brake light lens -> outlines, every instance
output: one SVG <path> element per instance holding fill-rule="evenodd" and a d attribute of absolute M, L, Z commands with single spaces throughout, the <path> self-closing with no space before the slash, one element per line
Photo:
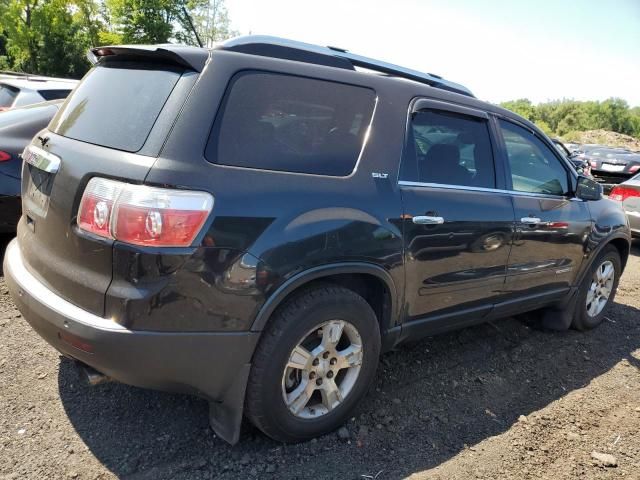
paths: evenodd
<path fill-rule="evenodd" d="M 135 245 L 163 247 L 181 247 L 190 246 L 200 232 L 213 207 L 214 199 L 208 192 L 188 191 L 137 185 L 94 177 L 87 185 L 81 201 L 78 216 L 78 227 L 93 234 Z"/>
<path fill-rule="evenodd" d="M 640 165 L 633 165 L 635 166 L 631 166 L 629 170 L 631 174 L 638 172 L 639 169 L 640 171 Z"/>
<path fill-rule="evenodd" d="M 8 153 L 0 150 L 0 162 L 5 162 L 11 160 L 12 156 Z"/>
<path fill-rule="evenodd" d="M 640 197 L 640 190 L 624 186 L 615 186 L 612 190 L 609 196 L 610 199 L 621 202 L 625 200 L 630 197 Z"/>

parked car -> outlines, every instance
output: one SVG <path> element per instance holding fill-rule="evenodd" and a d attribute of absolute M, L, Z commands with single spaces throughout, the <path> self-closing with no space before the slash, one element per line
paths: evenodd
<path fill-rule="evenodd" d="M 621 148 L 604 148 L 600 149 L 596 149 L 584 155 L 585 160 L 590 162 L 592 174 L 597 181 L 603 184 L 605 191 L 609 191 L 613 186 L 622 182 L 630 178 L 640 171 L 640 153 L 635 153 L 629 150 Z"/>
<path fill-rule="evenodd" d="M 583 158 L 578 156 L 574 151 L 570 151 L 561 140 L 556 138 L 551 138 L 552 141 L 560 153 L 562 155 L 573 165 L 576 170 L 578 174 L 582 174 L 586 176 L 591 176 L 591 169 L 590 162 Z"/>
<path fill-rule="evenodd" d="M 621 202 L 627 216 L 633 237 L 640 237 L 640 172 L 630 179 L 614 187 L 609 196 L 610 199 Z"/>
<path fill-rule="evenodd" d="M 569 152 L 573 153 L 579 150 L 580 144 L 571 142 L 564 142 L 563 144 Z"/>
<path fill-rule="evenodd" d="M 0 76 L 0 111 L 47 101 L 66 98 L 77 84 L 77 80 L 25 75 L 17 75 L 13 76 L 5 74 Z"/>
<path fill-rule="evenodd" d="M 21 200 L 20 195 L 22 162 L 21 155 L 25 147 L 29 144 L 36 133 L 45 128 L 59 108 L 63 101 L 55 100 L 14 109 L 0 113 L 0 233 L 14 233 L 21 214 Z"/>
<path fill-rule="evenodd" d="M 283 442 L 301 441 L 329 432 L 347 420 L 374 380 L 380 353 L 404 341 L 540 308 L 549 328 L 589 330 L 602 323 L 629 255 L 631 236 L 620 204 L 603 198 L 601 185 L 576 173 L 536 126 L 511 112 L 474 98 L 469 89 L 445 79 L 334 49 L 267 37 L 234 38 L 212 50 L 173 45 L 94 48 L 95 66 L 26 151 L 22 177 L 23 211 L 16 240 L 7 247 L 4 262 L 5 281 L 24 318 L 51 346 L 106 377 L 133 385 L 198 394 L 210 401 L 210 425 L 225 441 L 237 442 L 243 415 L 269 436 Z"/>

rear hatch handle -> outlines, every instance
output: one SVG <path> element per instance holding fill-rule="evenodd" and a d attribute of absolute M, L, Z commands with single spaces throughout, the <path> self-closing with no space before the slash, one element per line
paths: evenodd
<path fill-rule="evenodd" d="M 35 167 L 48 173 L 57 173 L 61 164 L 61 158 L 34 145 L 28 145 L 23 152 L 22 157 L 23 161 Z"/>

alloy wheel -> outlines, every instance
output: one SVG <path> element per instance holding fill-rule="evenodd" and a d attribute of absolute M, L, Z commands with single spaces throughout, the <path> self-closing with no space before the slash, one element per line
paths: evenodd
<path fill-rule="evenodd" d="M 363 354 L 363 348 L 360 334 L 352 324 L 343 320 L 331 320 L 321 324 L 308 332 L 291 352 L 282 377 L 282 393 L 285 404 L 291 413 L 297 417 L 311 419 L 325 415 L 339 406 L 346 398 L 354 387 L 361 370 Z"/>
<path fill-rule="evenodd" d="M 615 269 L 613 263 L 609 259 L 598 266 L 592 277 L 592 281 L 586 296 L 586 304 L 587 314 L 591 317 L 596 317 L 602 312 L 607 304 L 613 288 L 615 277 Z"/>

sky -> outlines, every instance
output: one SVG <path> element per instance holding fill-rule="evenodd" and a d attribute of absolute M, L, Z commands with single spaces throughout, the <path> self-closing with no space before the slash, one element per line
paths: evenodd
<path fill-rule="evenodd" d="M 631 106 L 640 106 L 640 0 L 388 0 L 384 2 L 373 0 L 312 1 L 298 0 L 226 0 L 232 27 L 242 34 L 271 35 L 322 45 L 332 45 L 357 53 L 418 70 L 437 74 L 468 87 L 478 98 L 495 103 L 527 97 L 535 103 L 556 99 L 601 100 L 612 97 L 624 98 Z"/>

